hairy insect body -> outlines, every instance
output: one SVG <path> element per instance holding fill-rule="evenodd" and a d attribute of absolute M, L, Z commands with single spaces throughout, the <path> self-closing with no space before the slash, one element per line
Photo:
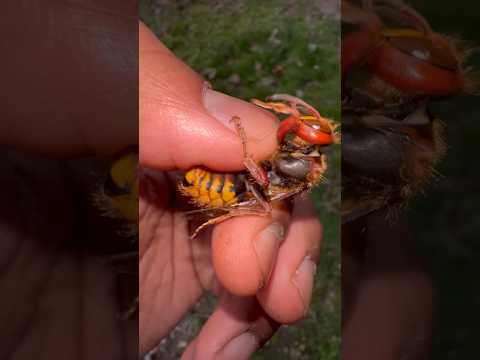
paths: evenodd
<path fill-rule="evenodd" d="M 293 153 L 281 151 L 274 155 L 271 160 L 262 162 L 261 166 L 267 174 L 270 182 L 269 186 L 266 190 L 266 194 L 269 200 L 274 200 L 279 194 L 284 193 L 296 192 L 308 190 L 319 183 L 323 180 L 323 173 L 326 171 L 327 163 L 325 155 L 319 153 L 315 149 L 315 154 L 291 152 Z"/>
<path fill-rule="evenodd" d="M 186 172 L 182 183 L 180 186 L 180 191 L 191 199 L 193 203 L 202 207 L 215 208 L 230 206 L 238 203 L 244 200 L 248 197 L 245 184 L 246 174 L 240 173 L 229 174 L 227 173 L 216 173 L 200 167 L 195 167 Z"/>

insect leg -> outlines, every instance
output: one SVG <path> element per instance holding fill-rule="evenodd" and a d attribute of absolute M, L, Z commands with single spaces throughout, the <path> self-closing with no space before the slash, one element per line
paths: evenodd
<path fill-rule="evenodd" d="M 269 183 L 268 177 L 266 173 L 255 161 L 249 153 L 247 147 L 247 139 L 245 131 L 238 116 L 233 116 L 231 120 L 235 126 L 242 143 L 244 155 L 244 164 L 245 166 L 257 183 L 263 187 L 268 187 Z"/>
<path fill-rule="evenodd" d="M 263 208 L 266 212 L 271 212 L 272 208 L 270 204 L 259 191 L 255 187 L 255 186 L 251 184 L 247 181 L 245 181 L 247 190 L 251 192 L 254 196 L 257 201 Z"/>
<path fill-rule="evenodd" d="M 226 220 L 234 217 L 250 215 L 267 216 L 271 213 L 261 209 L 256 210 L 254 209 L 236 209 L 232 210 L 228 213 L 209 220 L 197 227 L 191 236 L 192 241 L 197 236 L 201 230 L 208 226 L 220 223 Z"/>

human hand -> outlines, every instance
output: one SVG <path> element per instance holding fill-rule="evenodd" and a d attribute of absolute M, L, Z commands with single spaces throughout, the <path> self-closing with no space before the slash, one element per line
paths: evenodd
<path fill-rule="evenodd" d="M 216 309 L 197 337 L 186 350 L 182 358 L 247 358 L 271 336 L 280 323 L 292 323 L 304 317 L 311 297 L 315 265 L 318 260 L 322 231 L 311 202 L 305 199 L 295 201 L 292 212 L 282 209 L 276 210 L 270 217 L 246 216 L 229 219 L 215 226 L 212 232 L 203 232 L 198 239 L 190 240 L 187 220 L 181 209 L 181 201 L 175 193 L 176 184 L 172 172 L 200 165 L 218 171 L 239 171 L 244 169 L 241 141 L 229 121 L 233 115 L 239 116 L 246 130 L 250 151 L 256 160 L 268 158 L 276 149 L 277 120 L 271 115 L 250 104 L 209 89 L 201 78 L 165 48 L 145 26 L 140 23 L 140 93 L 139 97 L 140 139 L 140 165 L 146 169 L 141 177 L 140 213 L 140 352 L 145 353 L 160 341 L 199 299 L 206 290 L 223 288 L 223 295 Z"/>
<path fill-rule="evenodd" d="M 342 227 L 342 337 L 341 358 L 348 360 L 368 360 L 428 359 L 432 338 L 432 327 L 434 307 L 434 291 L 431 280 L 415 254 L 408 223 L 404 214 L 399 214 L 395 222 L 388 222 L 386 218 L 388 210 L 381 209 Z"/>

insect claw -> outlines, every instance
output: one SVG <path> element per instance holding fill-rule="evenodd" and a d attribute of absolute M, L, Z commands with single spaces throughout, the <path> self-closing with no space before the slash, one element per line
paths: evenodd
<path fill-rule="evenodd" d="M 256 105 L 263 108 L 267 109 L 272 110 L 277 113 L 289 115 L 289 114 L 297 116 L 301 116 L 298 110 L 294 107 L 292 107 L 280 102 L 264 102 L 256 99 L 252 99 L 251 102 Z"/>

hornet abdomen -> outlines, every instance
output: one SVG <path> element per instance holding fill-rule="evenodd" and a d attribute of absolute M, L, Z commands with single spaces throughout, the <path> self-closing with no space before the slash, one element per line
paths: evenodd
<path fill-rule="evenodd" d="M 195 167 L 186 172 L 182 183 L 179 187 L 181 192 L 185 195 L 191 198 L 194 203 L 203 207 L 216 208 L 223 207 L 239 203 L 246 198 L 245 174 L 241 173 L 233 174 L 211 172 L 203 168 Z"/>

